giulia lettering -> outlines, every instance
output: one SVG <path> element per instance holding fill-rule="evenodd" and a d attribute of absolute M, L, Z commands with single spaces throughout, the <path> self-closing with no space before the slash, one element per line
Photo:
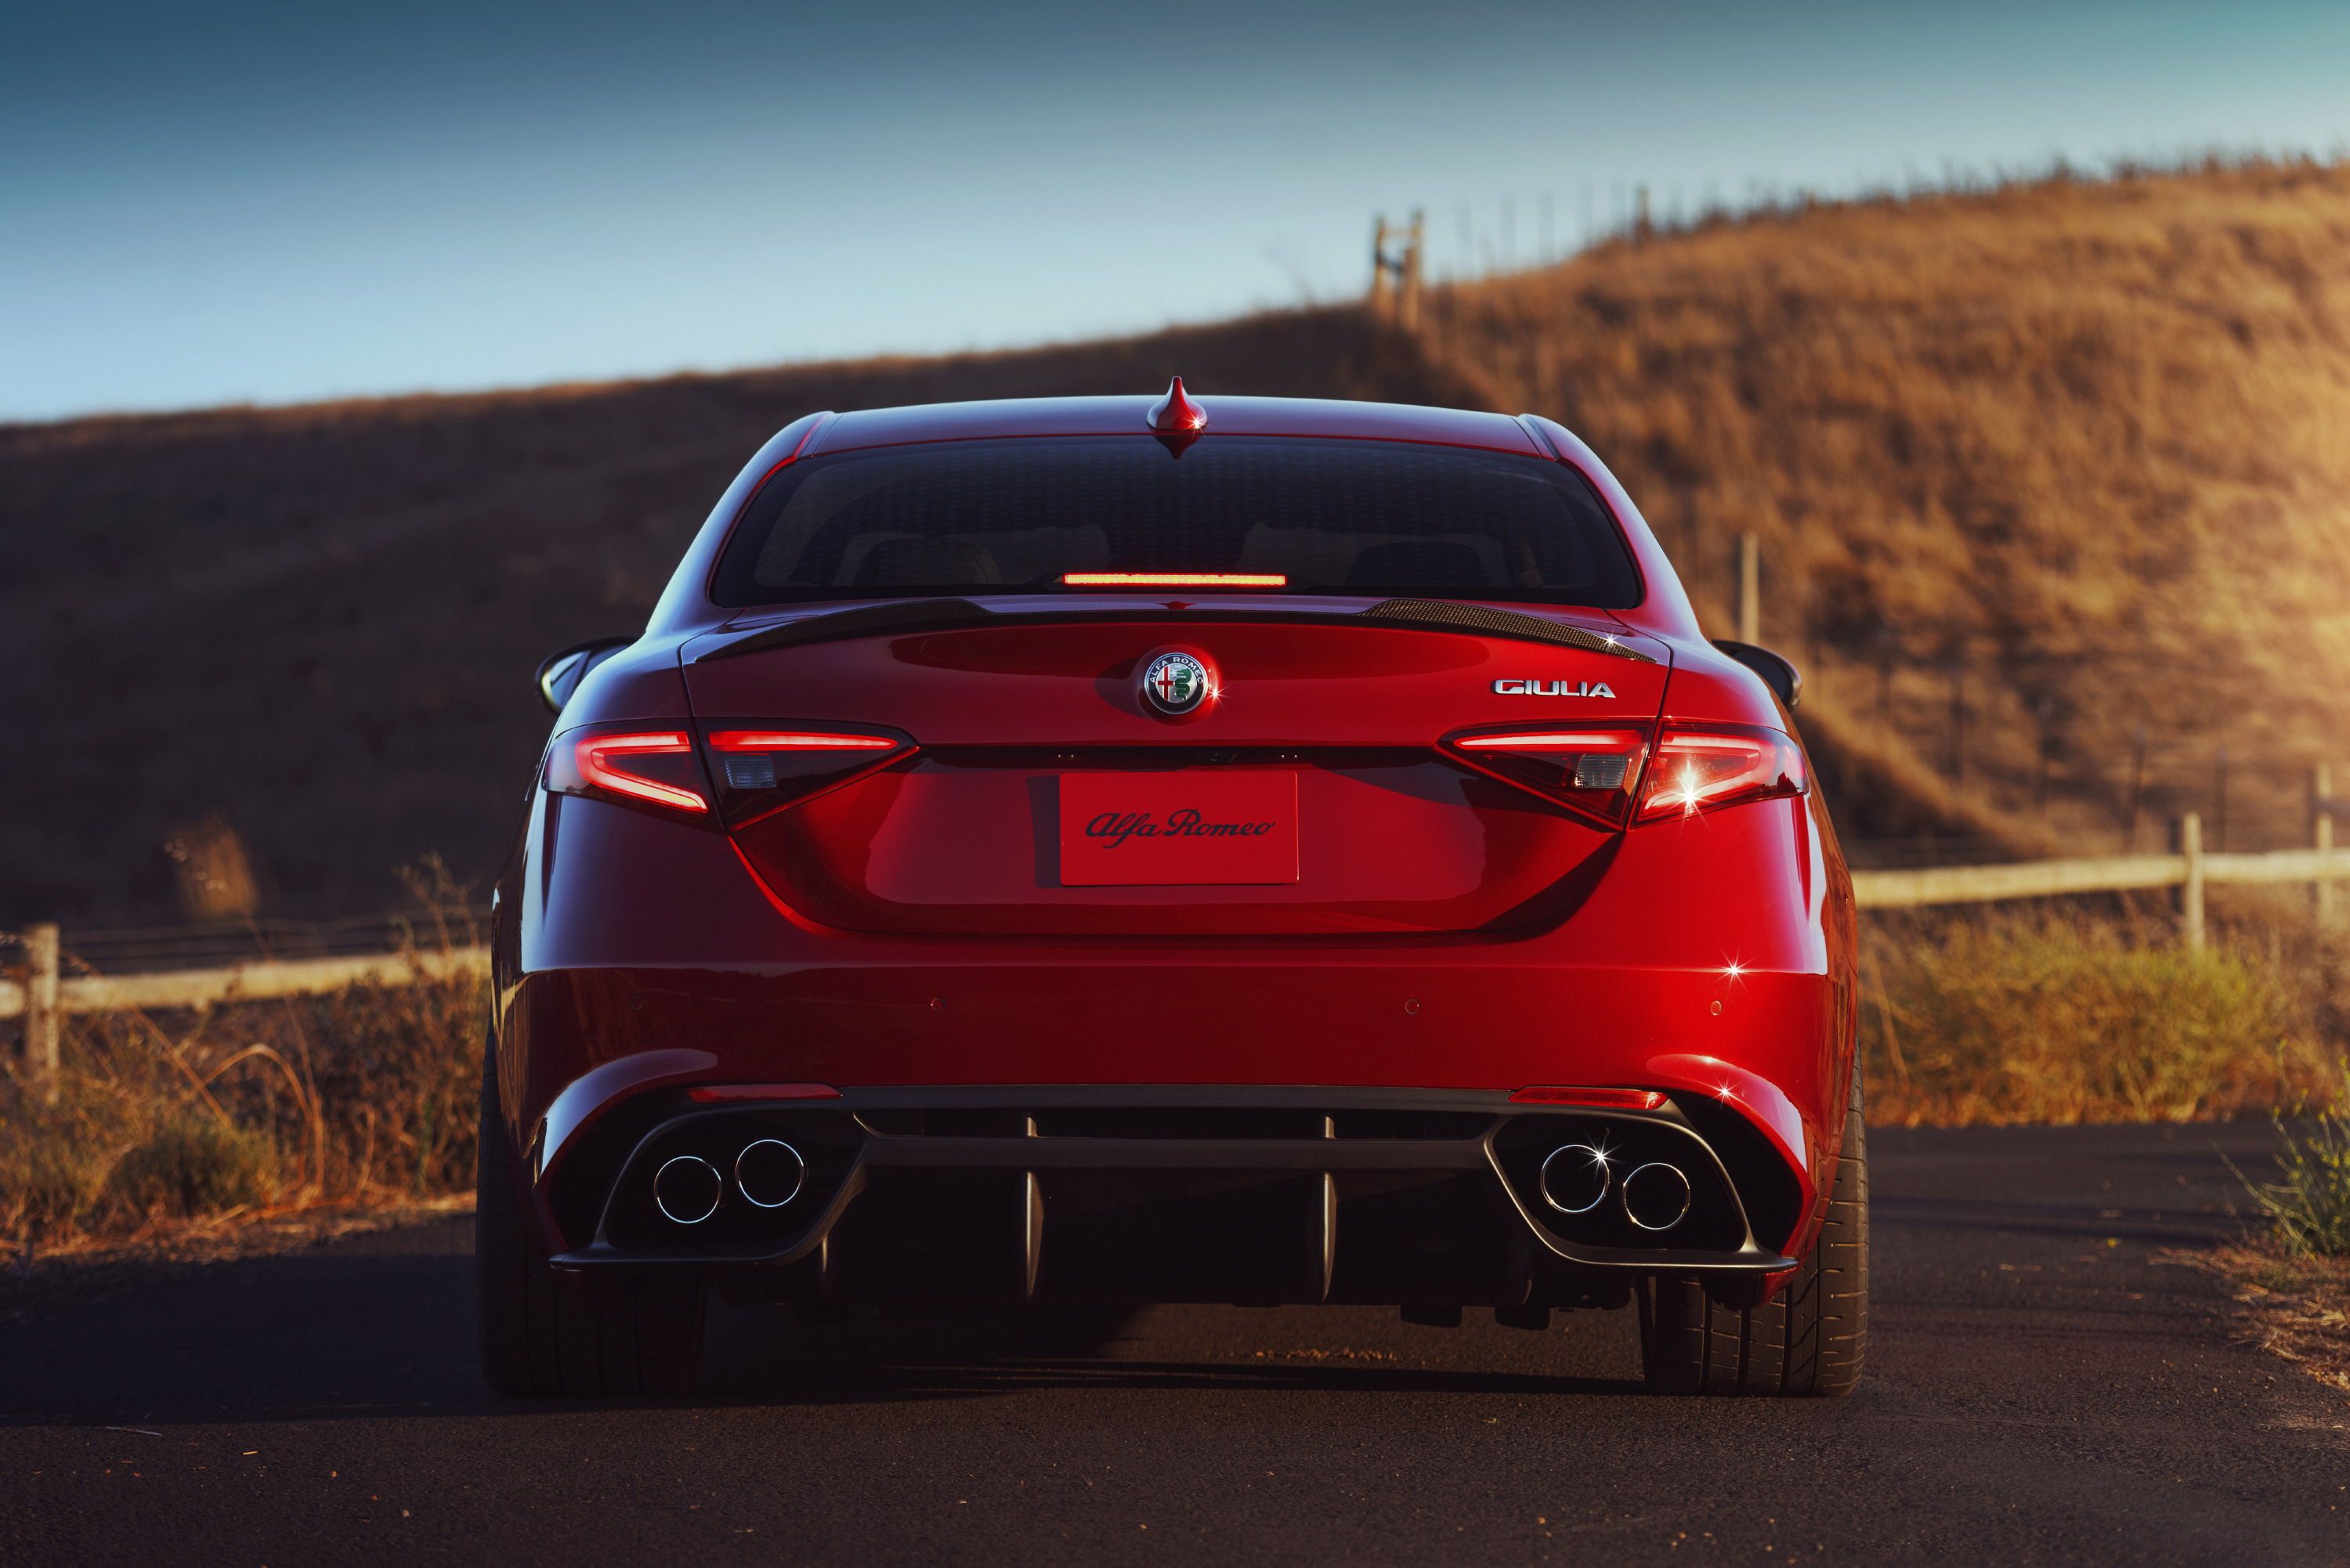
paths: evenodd
<path fill-rule="evenodd" d="M 1606 682 L 1571 682 L 1564 680 L 1549 680 L 1503 679 L 1492 681 L 1492 691 L 1497 694 L 1615 700 L 1616 694 Z"/>

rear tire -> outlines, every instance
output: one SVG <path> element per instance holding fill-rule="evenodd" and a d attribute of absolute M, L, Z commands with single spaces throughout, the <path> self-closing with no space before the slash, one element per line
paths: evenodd
<path fill-rule="evenodd" d="M 1847 1121 L 1827 1212 L 1815 1245 L 1777 1295 L 1759 1307 L 1742 1310 L 1714 1303 L 1696 1280 L 1660 1278 L 1642 1285 L 1639 1294 L 1645 1379 L 1651 1389 L 1669 1393 L 1839 1397 L 1850 1393 L 1859 1381 L 1866 1347 L 1869 1240 L 1866 1133 L 1859 1074 L 1856 1065 Z"/>
<path fill-rule="evenodd" d="M 705 1291 L 701 1281 L 661 1277 L 635 1282 L 609 1299 L 591 1295 L 559 1280 L 523 1208 L 513 1144 L 500 1106 L 494 1051 L 486 1050 L 481 1096 L 475 1236 L 481 1365 L 485 1380 L 500 1393 L 516 1396 L 622 1396 L 691 1392 L 699 1383 Z"/>

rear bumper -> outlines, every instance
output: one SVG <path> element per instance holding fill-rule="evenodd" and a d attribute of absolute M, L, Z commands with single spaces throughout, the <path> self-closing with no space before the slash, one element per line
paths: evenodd
<path fill-rule="evenodd" d="M 1849 891 L 1813 801 L 1770 802 L 1627 834 L 1609 874 L 1559 924 L 1534 933 L 1229 939 L 883 937 L 817 928 L 772 900 L 724 838 L 594 801 L 571 801 L 556 855 L 542 823 L 501 888 L 494 981 L 501 1098 L 528 1163 L 551 1248 L 583 1268 L 642 1262 L 599 1233 L 600 1208 L 631 1148 L 692 1085 L 811 1083 L 842 1092 L 827 1113 L 854 1130 L 855 1168 L 870 1189 L 1008 1176 L 1077 1192 L 1081 1172 L 1149 1169 L 1154 1159 L 1060 1143 L 1042 1158 L 983 1139 L 915 1147 L 868 1115 L 1043 1106 L 1063 1094 L 1116 1105 L 1339 1111 L 1359 1094 L 1403 1109 L 1485 1108 L 1498 1121 L 1532 1114 L 1508 1095 L 1538 1085 L 1659 1089 L 1749 1186 L 1731 1146 L 1757 1151 L 1796 1192 L 1789 1225 L 1762 1224 L 1715 1263 L 1749 1271 L 1808 1247 L 1848 1102 L 1853 1014 Z M 1363 1185 L 1361 1159 L 1388 1160 L 1385 1174 L 1457 1178 L 1471 1207 L 1512 1199 L 1482 1147 L 1318 1156 L 1254 1141 L 1247 1151 L 1187 1150 L 1193 1187 L 1213 1171 Z M 1616 1265 L 1559 1252 L 1510 1204 L 1519 1245 L 1565 1262 Z M 782 1267 L 792 1259 L 770 1239 L 726 1266 Z M 797 1237 L 820 1250 L 829 1228 Z M 584 1179 L 592 1198 L 557 1193 Z"/>
<path fill-rule="evenodd" d="M 1756 1236 L 1790 1229 L 1796 1189 L 1757 1140 L 1741 1141 L 1734 1118 L 1690 1116 L 1678 1105 L 1646 1113 L 1526 1106 L 1495 1094 L 1295 1087 L 1074 1085 L 860 1088 L 829 1099 L 698 1101 L 684 1090 L 654 1090 L 588 1131 L 543 1187 L 566 1231 L 587 1238 L 554 1261 L 577 1272 L 686 1270 L 727 1275 L 755 1294 L 813 1302 L 989 1300 L 1323 1302 L 1565 1306 L 1613 1299 L 1645 1273 L 1702 1274 L 1754 1285 L 1793 1262 Z M 786 1201 L 764 1208 L 730 1179 L 709 1217 L 683 1223 L 653 1202 L 655 1174 L 671 1160 L 691 1157 L 726 1172 L 743 1147 L 775 1141 L 791 1147 L 806 1174 Z M 1545 1198 L 1542 1162 L 1562 1146 L 1607 1149 L 1617 1179 L 1601 1201 L 1573 1214 Z M 1654 1161 L 1687 1173 L 1689 1211 L 1661 1231 L 1644 1231 L 1623 1210 L 1620 1177 Z"/>
<path fill-rule="evenodd" d="M 1031 1095 L 1091 1084 L 1156 1105 L 1192 1092 L 1246 1096 L 1301 1085 L 1422 1098 L 1464 1093 L 1498 1106 L 1515 1090 L 1544 1085 L 1650 1088 L 1735 1116 L 1795 1182 L 1807 1212 L 1823 1182 L 1848 1082 L 1835 1054 L 1831 988 L 1814 976 L 1617 970 L 1510 961 L 1490 949 L 1432 954 L 1424 949 L 1338 954 L 1083 955 L 1084 962 L 984 961 L 808 969 L 772 975 L 635 969 L 554 971 L 527 977 L 512 994 L 501 1032 L 505 1104 L 519 1113 L 514 1133 L 541 1178 L 574 1158 L 582 1137 L 608 1116 L 693 1085 L 796 1083 L 838 1087 L 857 1108 L 896 1096 Z M 576 1216 L 557 1231 L 570 1244 L 586 1240 Z"/>

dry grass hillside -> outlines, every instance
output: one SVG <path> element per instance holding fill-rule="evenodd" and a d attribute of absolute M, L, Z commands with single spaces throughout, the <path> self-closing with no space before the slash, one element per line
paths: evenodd
<path fill-rule="evenodd" d="M 2350 757 L 2350 172 L 2264 166 L 1825 208 L 1623 244 L 1440 296 L 1417 336 L 1334 308 L 1016 354 L 808 366 L 725 377 L 0 428 L 0 657 L 15 676 L 0 794 L 0 925 L 46 915 L 85 925 L 172 917 L 173 861 L 217 817 L 243 837 L 262 900 L 285 913 L 340 913 L 393 903 L 392 868 L 437 848 L 478 888 L 500 859 L 545 723 L 527 688 L 536 657 L 564 641 L 634 624 L 727 477 L 768 432 L 803 411 L 942 399 L 1155 389 L 1176 369 L 1198 389 L 1377 398 L 1552 411 L 1582 431 L 1625 477 L 1713 609 L 1726 608 L 1734 531 L 1759 528 L 1768 561 L 1765 635 L 1813 666 L 1810 732 L 1837 777 L 1839 815 L 1865 833 L 2002 832 L 2017 843 L 2117 842 L 2137 725 L 2150 734 L 2147 820 L 2206 801 L 2223 744 L 2237 842 L 2285 831 L 2309 760 Z M 1963 768 L 1951 767 L 1952 661 L 1962 670 Z"/>
<path fill-rule="evenodd" d="M 10 670 L 11 739 L 0 769 L 0 926 L 45 916 L 89 926 L 176 918 L 174 850 L 209 846 L 215 818 L 241 836 L 265 909 L 321 916 L 391 908 L 404 901 L 394 870 L 436 850 L 481 893 L 519 824 L 519 799 L 546 730 L 529 678 L 538 658 L 566 642 L 640 625 L 679 553 L 738 468 L 775 429 L 812 409 L 1160 387 L 1171 364 L 1203 384 L 1294 394 L 1444 400 L 1415 343 L 1374 330 L 1354 311 L 1328 311 L 1013 355 L 811 366 L 743 375 L 0 428 L 0 530 L 10 567 L 0 578 L 0 666 Z"/>
<path fill-rule="evenodd" d="M 2302 837 L 2309 763 L 2324 758 L 2350 776 L 2350 169 L 2258 165 L 2091 182 L 2061 179 L 1968 194 L 1825 207 L 1609 248 L 1557 269 L 1498 280 L 1440 301 L 1431 330 L 1439 361 L 1492 405 L 1555 410 L 1622 474 L 1710 612 L 1728 620 L 1736 529 L 1758 530 L 1767 561 L 1764 635 L 1806 663 L 1814 681 L 1810 725 L 1931 796 L 2025 840 L 2119 846 L 2144 726 L 2146 847 L 2172 812 L 2199 808 L 2233 847 Z"/>

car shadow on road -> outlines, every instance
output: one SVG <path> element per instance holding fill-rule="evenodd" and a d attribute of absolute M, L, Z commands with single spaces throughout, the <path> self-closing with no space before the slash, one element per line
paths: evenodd
<path fill-rule="evenodd" d="M 712 1387 L 740 1399 L 817 1403 L 856 1403 L 976 1397 L 1044 1389 L 1275 1390 L 1378 1394 L 1630 1394 L 1643 1391 L 1636 1378 L 1544 1374 L 1498 1368 L 1430 1368 L 1384 1350 L 1334 1345 L 1179 1357 L 1129 1332 L 1142 1314 L 1120 1309 L 1035 1308 L 969 1313 L 910 1323 L 866 1318 L 815 1324 L 795 1322 L 782 1309 L 722 1309 L 714 1320 L 708 1369 Z"/>
<path fill-rule="evenodd" d="M 832 1368 L 804 1379 L 788 1379 L 742 1389 L 737 1402 L 854 1404 L 980 1397 L 1041 1390 L 1087 1389 L 1297 1392 L 1395 1396 L 1400 1394 L 1544 1396 L 1645 1394 L 1638 1380 L 1496 1372 L 1444 1371 L 1402 1366 L 1342 1366 L 1130 1360 L 1065 1361 L 1012 1358 L 950 1364 L 918 1356 L 894 1355 L 852 1368 Z"/>
<path fill-rule="evenodd" d="M 577 1411 L 582 1400 L 508 1400 L 489 1391 L 476 1371 L 472 1263 L 449 1237 L 368 1251 L 337 1248 L 226 1262 L 115 1265 L 91 1288 L 54 1290 L 0 1307 L 0 1427 L 135 1427 Z M 1309 1389 L 1328 1392 L 1628 1392 L 1638 1386 L 1615 1378 L 1562 1379 L 1511 1372 L 1434 1371 L 1377 1358 L 1299 1361 L 1293 1351 L 1260 1362 L 1127 1356 L 1116 1346 L 1132 1314 L 1079 1309 L 971 1314 L 926 1322 L 796 1324 L 781 1309 L 714 1309 L 707 1394 L 667 1404 L 853 1403 L 972 1398 L 1055 1387 Z"/>

